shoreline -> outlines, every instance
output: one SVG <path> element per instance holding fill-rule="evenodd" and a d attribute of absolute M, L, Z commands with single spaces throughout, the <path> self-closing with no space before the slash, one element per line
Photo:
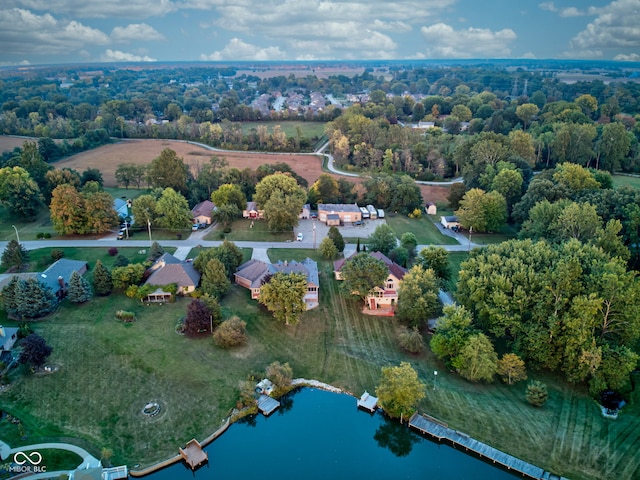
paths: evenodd
<path fill-rule="evenodd" d="M 322 382 L 312 379 L 296 378 L 291 381 L 292 390 L 301 387 L 316 388 L 328 391 L 334 393 L 347 394 L 356 398 L 352 393 Z M 135 478 L 139 478 L 147 476 L 181 461 L 184 458 L 179 454 L 149 466 L 140 470 L 129 470 L 129 475 Z M 203 448 L 207 446 L 224 433 L 229 427 L 243 416 L 237 416 L 243 411 L 234 409 L 231 415 L 229 415 L 220 427 L 207 437 L 203 441 L 199 442 Z"/>

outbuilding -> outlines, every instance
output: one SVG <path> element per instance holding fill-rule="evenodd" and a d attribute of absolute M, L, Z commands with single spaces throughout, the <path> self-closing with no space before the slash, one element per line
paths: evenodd
<path fill-rule="evenodd" d="M 431 215 L 436 215 L 437 213 L 437 207 L 434 203 L 430 202 L 428 202 L 425 206 L 425 210 L 426 214 Z"/>

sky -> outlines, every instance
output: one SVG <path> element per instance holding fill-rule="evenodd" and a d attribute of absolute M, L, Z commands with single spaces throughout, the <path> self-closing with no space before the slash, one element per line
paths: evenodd
<path fill-rule="evenodd" d="M 129 61 L 137 62 L 208 61 L 346 60 L 499 58 L 580 59 L 640 61 L 640 0 L 559 0 L 555 1 L 515 0 L 143 0 L 2 0 L 0 8 L 0 66 L 61 63 Z"/>

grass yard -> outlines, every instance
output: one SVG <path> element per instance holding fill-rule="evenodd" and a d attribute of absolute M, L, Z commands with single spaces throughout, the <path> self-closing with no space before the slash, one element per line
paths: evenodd
<path fill-rule="evenodd" d="M 470 255 L 466 252 L 449 252 L 449 266 L 451 274 L 451 279 L 445 284 L 446 290 L 452 293 L 456 291 L 460 268 L 461 263 L 466 260 Z"/>
<path fill-rule="evenodd" d="M 192 248 L 187 256 L 187 258 L 195 259 L 200 252 L 209 249 L 206 247 L 196 247 Z M 246 262 L 251 259 L 253 250 L 252 248 L 240 248 L 243 256 L 242 263 Z"/>
<path fill-rule="evenodd" d="M 414 233 L 420 245 L 455 245 L 459 243 L 453 238 L 443 235 L 434 224 L 432 219 L 427 215 L 419 219 L 411 219 L 405 216 L 396 214 L 387 214 L 385 218 L 390 227 L 394 230 L 399 239 L 404 232 L 410 232 Z"/>
<path fill-rule="evenodd" d="M 257 127 L 263 125 L 267 127 L 269 134 L 273 133 L 273 129 L 277 124 L 286 133 L 287 137 L 297 138 L 297 128 L 300 128 L 302 137 L 312 139 L 323 136 L 325 133 L 325 127 L 326 123 L 322 122 L 285 121 L 281 121 L 277 122 L 241 122 L 243 134 L 247 134 L 253 129 L 257 129 Z"/>
<path fill-rule="evenodd" d="M 50 218 L 48 209 L 42 208 L 38 214 L 34 217 L 27 218 L 20 216 L 11 215 L 3 206 L 0 206 L 0 241 L 8 241 L 16 238 L 16 230 L 12 227 L 15 226 L 21 241 L 36 240 L 38 232 L 49 233 L 53 238 L 57 235 L 53 229 Z"/>
<path fill-rule="evenodd" d="M 640 189 L 640 176 L 616 175 L 612 175 L 612 179 L 614 188 L 618 188 L 624 186 L 629 186 L 635 188 Z"/>
<path fill-rule="evenodd" d="M 177 453 L 177 448 L 193 437 L 201 439 L 214 431 L 236 402 L 238 382 L 248 376 L 260 377 L 266 366 L 273 361 L 290 362 L 296 377 L 315 378 L 360 395 L 364 389 L 373 392 L 380 379 L 380 367 L 410 361 L 426 385 L 427 396 L 419 409 L 447 422 L 450 426 L 513 455 L 574 480 L 639 478 L 640 472 L 640 392 L 635 392 L 617 420 L 605 420 L 584 388 L 568 385 L 549 375 L 530 371 L 530 377 L 547 382 L 551 398 L 543 408 L 533 408 L 524 401 L 525 383 L 510 387 L 497 382 L 490 385 L 471 383 L 448 371 L 429 351 L 417 356 L 404 354 L 396 345 L 397 324 L 393 318 L 363 316 L 360 302 L 341 296 L 338 282 L 333 280 L 332 263 L 319 261 L 321 306 L 303 315 L 299 324 L 288 328 L 279 324 L 243 289 L 235 285 L 221 303 L 225 318 L 235 313 L 248 323 L 249 345 L 231 350 L 219 350 L 209 338 L 192 339 L 175 334 L 175 325 L 184 314 L 189 301 L 184 298 L 173 304 L 147 306 L 121 295 L 98 298 L 83 306 L 64 305 L 51 317 L 33 326 L 55 348 L 50 362 L 61 367 L 54 375 L 38 376 L 12 370 L 13 385 L 0 396 L 0 407 L 23 421 L 25 438 L 15 432 L 8 438 L 17 445 L 67 436 L 91 442 L 96 455 L 103 446 L 114 449 L 113 463 L 149 464 Z M 269 250 L 271 260 L 300 260 L 307 256 L 319 259 L 317 250 Z M 119 308 L 136 312 L 137 322 L 126 326 L 113 317 Z M 145 418 L 140 411 L 148 401 L 158 401 L 163 409 L 157 417 Z M 452 265 L 461 263 L 465 255 L 451 254 Z M 439 371 L 435 384 L 433 371 Z M 6 429 L 0 423 L 0 435 Z"/>
<path fill-rule="evenodd" d="M 221 228 L 219 227 L 205 237 L 205 240 L 219 240 L 225 238 L 230 241 L 247 241 L 270 242 L 283 242 L 295 240 L 295 236 L 293 231 L 281 232 L 273 232 L 269 231 L 266 220 L 258 220 L 240 219 L 233 222 L 231 226 L 231 232 L 227 233 L 222 232 Z"/>

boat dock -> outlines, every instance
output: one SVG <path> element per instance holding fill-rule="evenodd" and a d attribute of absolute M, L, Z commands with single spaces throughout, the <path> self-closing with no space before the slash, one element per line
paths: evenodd
<path fill-rule="evenodd" d="M 279 401 L 267 395 L 261 394 L 258 400 L 258 408 L 264 416 L 268 416 L 276 410 L 280 405 Z"/>
<path fill-rule="evenodd" d="M 196 439 L 192 439 L 186 444 L 185 449 L 179 448 L 180 453 L 182 457 L 192 470 L 194 470 L 198 467 L 204 463 L 208 462 L 208 454 L 204 452 L 200 443 Z"/>
<path fill-rule="evenodd" d="M 378 398 L 371 396 L 366 390 L 357 402 L 358 408 L 362 408 L 372 413 L 376 410 Z"/>
<path fill-rule="evenodd" d="M 426 415 L 415 413 L 409 421 L 409 425 L 420 432 L 435 438 L 441 441 L 445 440 L 451 443 L 455 447 L 460 446 L 480 457 L 498 464 L 509 470 L 512 470 L 524 476 L 537 480 L 544 480 L 556 477 L 540 468 L 496 449 L 490 446 L 476 440 L 463 433 L 450 429 L 446 424 Z"/>

